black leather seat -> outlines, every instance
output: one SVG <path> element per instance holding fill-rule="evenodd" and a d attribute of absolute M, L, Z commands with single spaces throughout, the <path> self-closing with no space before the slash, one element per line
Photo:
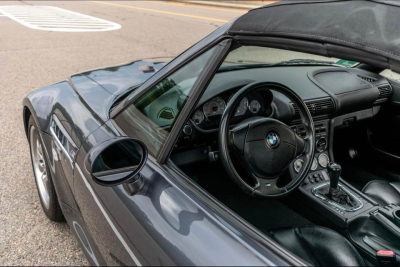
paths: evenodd
<path fill-rule="evenodd" d="M 267 232 L 277 242 L 304 260 L 316 266 L 365 266 L 365 262 L 353 245 L 345 238 L 336 232 L 327 228 L 315 226 L 305 226 L 299 227 Z"/>
<path fill-rule="evenodd" d="M 386 206 L 390 204 L 395 204 L 400 206 L 400 183 L 398 182 L 389 182 L 378 180 L 374 181 L 372 181 L 366 185 L 362 191 L 376 201 L 379 205 L 384 206 Z"/>

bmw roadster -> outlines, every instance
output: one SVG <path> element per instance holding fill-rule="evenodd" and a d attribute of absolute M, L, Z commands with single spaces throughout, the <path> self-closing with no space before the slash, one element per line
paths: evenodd
<path fill-rule="evenodd" d="M 382 266 L 397 265 L 400 254 L 400 168 L 400 28 L 397 22 L 400 15 L 400 4 L 395 1 L 284 1 L 253 10 L 220 28 L 174 59 L 152 59 L 76 74 L 65 80 L 33 92 L 23 100 L 23 121 L 30 147 L 34 175 L 43 211 L 50 220 L 68 222 L 90 263 L 94 265 L 335 265 L 369 265 Z"/>

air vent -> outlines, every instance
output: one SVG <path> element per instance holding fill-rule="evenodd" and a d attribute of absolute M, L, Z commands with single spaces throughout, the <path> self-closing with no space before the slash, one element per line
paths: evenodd
<path fill-rule="evenodd" d="M 384 85 L 386 86 L 382 86 L 378 87 L 379 91 L 379 98 L 377 99 L 388 99 L 390 96 L 392 92 L 392 87 L 391 89 L 390 85 Z"/>
<path fill-rule="evenodd" d="M 159 118 L 165 119 L 167 120 L 171 120 L 175 118 L 175 116 L 173 110 L 169 108 L 164 108 L 159 114 Z"/>
<path fill-rule="evenodd" d="M 64 135 L 57 124 L 55 123 L 54 122 L 53 128 L 55 135 L 55 137 L 59 140 L 62 145 L 65 145 L 66 139 Z"/>
<path fill-rule="evenodd" d="M 334 105 L 332 99 L 325 99 L 327 100 L 323 100 L 315 102 L 315 115 L 329 114 L 333 112 L 334 108 Z"/>
<path fill-rule="evenodd" d="M 357 76 L 365 81 L 370 82 L 375 82 L 378 80 L 375 78 L 370 77 L 366 76 L 358 75 Z"/>
<path fill-rule="evenodd" d="M 76 146 L 73 142 L 68 135 L 67 131 L 63 127 L 61 123 L 55 115 L 53 115 L 53 121 L 52 121 L 50 130 L 54 138 L 55 142 L 59 143 L 58 144 L 59 149 L 62 149 L 67 156 L 68 156 L 72 163 L 75 157 L 76 152 L 77 150 Z"/>
<path fill-rule="evenodd" d="M 329 98 L 330 99 L 319 100 L 306 103 L 306 105 L 312 116 L 328 115 L 332 113 L 334 110 L 334 105 L 333 100 Z M 299 111 L 297 107 L 292 102 L 293 107 L 295 111 L 295 116 L 296 118 L 300 118 Z"/>

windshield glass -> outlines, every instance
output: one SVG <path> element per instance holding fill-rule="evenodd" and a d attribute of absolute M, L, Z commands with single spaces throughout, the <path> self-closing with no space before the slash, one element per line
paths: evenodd
<path fill-rule="evenodd" d="M 231 51 L 223 63 L 221 68 L 227 67 L 249 65 L 257 65 L 264 64 L 273 65 L 283 63 L 282 65 L 301 64 L 313 64 L 334 65 L 346 67 L 351 67 L 356 66 L 358 62 L 347 61 L 336 58 L 332 58 L 305 53 L 286 50 L 273 48 L 252 46 L 243 46 L 233 51 Z"/>

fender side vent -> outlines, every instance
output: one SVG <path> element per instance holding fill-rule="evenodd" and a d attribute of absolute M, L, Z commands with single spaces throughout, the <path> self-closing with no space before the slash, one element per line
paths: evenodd
<path fill-rule="evenodd" d="M 77 151 L 77 148 L 75 144 L 69 136 L 62 124 L 56 116 L 57 115 L 53 115 L 50 130 L 55 141 L 59 144 L 59 148 L 63 150 L 67 157 L 68 156 L 71 161 L 71 163 L 73 162 Z"/>
<path fill-rule="evenodd" d="M 175 117 L 173 110 L 170 108 L 165 108 L 160 112 L 158 117 L 163 119 L 170 120 L 174 119 Z"/>

